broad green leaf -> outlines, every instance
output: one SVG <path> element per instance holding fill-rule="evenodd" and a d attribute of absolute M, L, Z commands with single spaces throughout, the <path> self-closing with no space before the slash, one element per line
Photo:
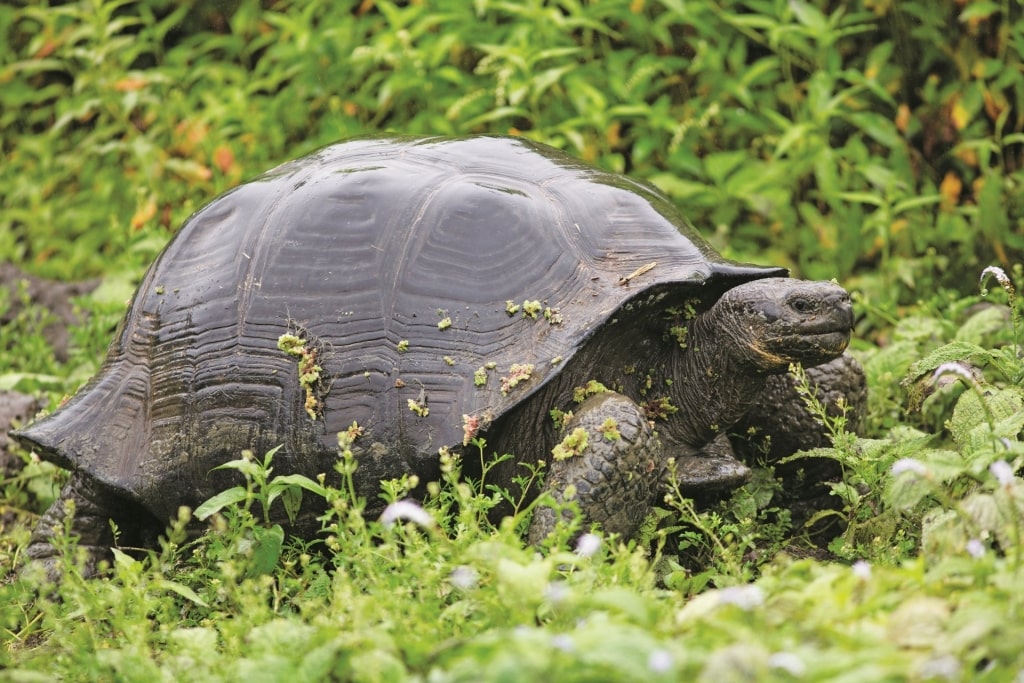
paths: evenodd
<path fill-rule="evenodd" d="M 809 124 L 801 123 L 797 123 L 786 130 L 780 137 L 772 154 L 773 158 L 778 159 L 785 157 L 790 148 L 799 143 L 807 143 L 809 137 L 815 129 Z"/>
<path fill-rule="evenodd" d="M 290 486 L 279 489 L 281 501 L 285 509 L 286 514 L 290 522 L 294 522 L 302 503 L 303 495 L 302 489 L 296 486 Z M 274 492 L 268 499 L 268 507 L 272 504 L 274 497 Z"/>
<path fill-rule="evenodd" d="M 995 2 L 980 0 L 974 0 L 968 4 L 958 17 L 959 21 L 965 23 L 977 19 L 986 19 L 1002 10 L 1001 4 Z"/>
<path fill-rule="evenodd" d="M 247 457 L 243 457 L 238 459 L 227 462 L 212 468 L 214 470 L 234 470 L 238 471 L 248 478 L 255 478 L 264 473 L 269 474 L 270 470 L 265 468 L 264 466 Z"/>
<path fill-rule="evenodd" d="M 980 345 L 986 337 L 1001 329 L 1005 329 L 1009 324 L 1007 317 L 1007 310 L 1000 306 L 987 306 L 968 318 L 960 327 L 955 334 L 955 340 L 975 345 Z"/>
<path fill-rule="evenodd" d="M 297 487 L 308 491 L 322 497 L 327 497 L 327 489 L 314 480 L 300 474 L 285 475 L 275 476 L 270 483 L 270 488 L 273 489 L 277 487 L 287 488 L 288 487 Z"/>
<path fill-rule="evenodd" d="M 838 196 L 845 201 L 863 203 L 875 206 L 880 206 L 883 204 L 883 200 L 878 195 L 864 192 L 843 192 Z"/>
<path fill-rule="evenodd" d="M 938 449 L 925 450 L 920 456 L 921 461 L 939 482 L 947 482 L 959 476 L 965 472 L 968 464 L 962 454 L 955 451 Z"/>
<path fill-rule="evenodd" d="M 723 185 L 726 181 L 729 175 L 746 162 L 749 162 L 749 157 L 746 151 L 725 151 L 708 155 L 704 161 L 704 166 L 708 175 L 715 184 L 719 185 Z"/>
<path fill-rule="evenodd" d="M 915 506 L 927 496 L 935 491 L 934 485 L 927 479 L 912 473 L 905 473 L 891 478 L 888 482 L 883 497 L 885 504 L 898 510 L 909 510 Z"/>
<path fill-rule="evenodd" d="M 114 565 L 120 570 L 124 570 L 133 571 L 139 566 L 139 561 L 129 555 L 116 547 L 110 548 L 114 558 Z"/>
<path fill-rule="evenodd" d="M 658 174 L 651 176 L 648 180 L 670 196 L 680 200 L 685 200 L 704 195 L 709 197 L 715 194 L 714 188 L 699 182 L 686 180 L 670 174 Z"/>
<path fill-rule="evenodd" d="M 161 579 L 156 582 L 157 586 L 166 590 L 173 592 L 190 601 L 202 607 L 208 607 L 207 603 L 189 587 L 177 582 L 165 579 Z"/>
<path fill-rule="evenodd" d="M 276 568 L 283 547 L 284 535 L 283 528 L 279 525 L 275 525 L 269 528 L 263 527 L 255 527 L 252 531 L 253 535 L 252 554 L 252 563 L 247 572 L 247 576 L 252 577 L 268 574 Z"/>
<path fill-rule="evenodd" d="M 896 129 L 891 119 L 875 112 L 852 112 L 845 115 L 846 119 L 859 129 L 881 144 L 890 149 L 896 149 L 902 147 L 904 143 L 902 137 Z"/>
<path fill-rule="evenodd" d="M 978 196 L 978 214 L 976 224 L 982 233 L 992 239 L 998 239 L 1009 232 L 1009 221 L 1007 216 L 1006 203 L 1003 188 L 1004 183 L 1002 174 L 997 171 L 992 171 L 985 175 L 983 184 Z"/>
<path fill-rule="evenodd" d="M 904 380 L 904 384 L 915 380 L 947 363 L 954 363 L 960 361 L 968 361 L 982 358 L 989 355 L 989 351 L 975 344 L 962 341 L 955 341 L 942 346 L 911 365 Z"/>
<path fill-rule="evenodd" d="M 790 8 L 801 23 L 809 28 L 816 37 L 822 37 L 828 31 L 828 24 L 826 16 L 820 10 L 809 3 L 802 0 L 789 0 L 788 4 Z"/>
<path fill-rule="evenodd" d="M 983 392 L 971 391 L 963 393 L 958 400 L 948 424 L 954 440 L 963 445 L 967 451 L 980 447 L 989 448 L 994 438 L 1012 438 L 1019 434 L 1024 425 L 1024 393 L 1019 387 L 997 388 L 987 386 Z"/>
<path fill-rule="evenodd" d="M 226 490 L 219 493 L 204 502 L 195 509 L 194 516 L 200 520 L 204 520 L 224 508 L 242 501 L 246 499 L 249 493 L 244 487 L 238 486 Z"/>
<path fill-rule="evenodd" d="M 900 201 L 893 205 L 893 213 L 897 215 L 913 209 L 929 206 L 937 205 L 941 203 L 942 199 L 941 195 L 935 194 L 930 194 L 917 197 L 913 197 Z"/>

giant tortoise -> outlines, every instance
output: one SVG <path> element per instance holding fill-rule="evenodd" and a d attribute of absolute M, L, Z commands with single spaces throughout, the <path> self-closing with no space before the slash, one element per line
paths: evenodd
<path fill-rule="evenodd" d="M 750 470 L 733 456 L 725 434 L 759 402 L 769 377 L 786 373 L 792 363 L 853 365 L 845 354 L 854 321 L 849 295 L 835 283 L 792 280 L 782 268 L 742 264 L 719 256 L 659 190 L 621 175 L 601 171 L 552 148 L 520 138 L 474 137 L 455 139 L 390 137 L 352 140 L 320 149 L 229 191 L 191 216 L 144 276 L 98 374 L 56 412 L 13 434 L 26 447 L 73 472 L 70 481 L 36 530 L 28 555 L 53 567 L 52 539 L 69 499 L 76 502 L 73 526 L 94 567 L 113 543 L 108 519 L 114 519 L 126 543 L 236 483 L 237 472 L 214 469 L 248 449 L 260 453 L 281 445 L 273 462 L 275 474 L 335 475 L 339 431 L 355 435 L 356 492 L 368 500 L 367 515 L 380 514 L 379 481 L 412 473 L 424 485 L 440 478 L 439 450 L 457 453 L 479 448 L 515 456 L 489 471 L 490 482 L 511 487 L 523 463 L 545 463 L 543 488 L 557 500 L 574 499 L 588 522 L 624 536 L 635 532 L 671 475 L 684 492 L 726 491 L 744 482 Z M 557 514 L 541 506 L 529 526 L 529 541 L 539 542 L 553 529 Z M 289 526 L 298 534 L 317 532 L 312 506 Z M 476 458 L 466 458 L 463 469 L 471 475 Z M 771 405 L 772 412 L 802 408 Z"/>

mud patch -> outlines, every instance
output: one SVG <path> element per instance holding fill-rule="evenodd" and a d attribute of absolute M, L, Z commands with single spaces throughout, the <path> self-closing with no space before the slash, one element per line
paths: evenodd
<path fill-rule="evenodd" d="M 0 289 L 6 290 L 8 305 L 0 313 L 0 325 L 5 325 L 16 319 L 26 306 L 37 305 L 52 314 L 42 329 L 44 337 L 54 352 L 54 357 L 60 362 L 68 361 L 69 327 L 82 324 L 83 320 L 72 304 L 72 299 L 89 293 L 99 286 L 100 281 L 96 279 L 75 283 L 66 283 L 42 279 L 25 273 L 11 263 L 0 263 Z"/>

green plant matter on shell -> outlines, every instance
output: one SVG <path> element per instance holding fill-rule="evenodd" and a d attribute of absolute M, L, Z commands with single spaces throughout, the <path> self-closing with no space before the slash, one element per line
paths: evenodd
<path fill-rule="evenodd" d="M 536 300 L 523 300 L 522 307 L 523 315 L 535 320 L 542 310 L 542 305 L 540 301 Z"/>
<path fill-rule="evenodd" d="M 665 396 L 652 399 L 644 402 L 642 406 L 645 416 L 650 420 L 664 420 L 678 412 L 679 408 L 672 403 L 670 397 Z"/>
<path fill-rule="evenodd" d="M 316 388 L 321 379 L 322 367 L 317 364 L 318 353 L 316 349 L 310 348 L 305 340 L 295 334 L 287 333 L 280 336 L 277 343 L 278 348 L 289 355 L 299 359 L 299 384 L 304 390 L 306 395 L 304 408 L 311 419 L 317 419 L 321 407 L 320 402 L 316 395 Z"/>
<path fill-rule="evenodd" d="M 427 417 L 429 414 L 429 408 L 424 400 L 408 399 L 407 402 L 408 409 L 420 417 Z"/>
<path fill-rule="evenodd" d="M 605 385 L 595 380 L 590 380 L 583 386 L 574 388 L 573 393 L 573 401 L 577 403 L 582 403 L 588 398 L 593 395 L 610 391 Z"/>
<path fill-rule="evenodd" d="M 531 378 L 534 368 L 534 364 L 512 364 L 508 374 L 501 377 L 501 391 L 502 395 L 506 395 L 515 387 Z"/>
<path fill-rule="evenodd" d="M 621 434 L 619 430 L 617 421 L 613 418 L 609 417 L 602 424 L 599 429 L 606 440 L 613 441 L 621 439 Z"/>
<path fill-rule="evenodd" d="M 552 450 L 552 454 L 555 460 L 563 460 L 575 456 L 581 455 L 587 447 L 589 443 L 589 437 L 587 431 L 582 427 L 578 427 L 560 441 Z"/>

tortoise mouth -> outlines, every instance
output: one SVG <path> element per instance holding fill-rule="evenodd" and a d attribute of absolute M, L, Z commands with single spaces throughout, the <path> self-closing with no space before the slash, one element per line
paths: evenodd
<path fill-rule="evenodd" d="M 849 338 L 852 331 L 852 316 L 848 317 L 838 315 L 834 317 L 827 317 L 820 320 L 812 321 L 806 321 L 800 325 L 798 329 L 794 332 L 794 336 L 815 337 L 823 337 L 836 336 Z"/>
<path fill-rule="evenodd" d="M 851 339 L 851 334 L 850 329 L 834 330 L 814 334 L 804 335 L 809 346 L 822 349 L 835 355 L 842 353 L 847 347 Z"/>
<path fill-rule="evenodd" d="M 773 345 L 778 354 L 792 362 L 798 362 L 808 367 L 827 362 L 842 354 L 846 350 L 851 338 L 851 333 L 849 329 L 838 329 L 834 326 L 824 326 L 822 331 L 805 330 L 798 334 L 777 340 Z"/>

